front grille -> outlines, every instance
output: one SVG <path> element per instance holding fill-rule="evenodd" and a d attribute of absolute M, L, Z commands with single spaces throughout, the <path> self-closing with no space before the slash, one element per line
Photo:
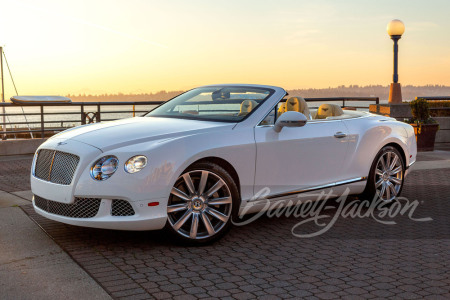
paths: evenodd
<path fill-rule="evenodd" d="M 111 213 L 112 216 L 131 216 L 135 214 L 135 212 L 133 208 L 129 202 L 124 200 L 117 199 L 113 199 L 115 200 L 112 200 Z"/>
<path fill-rule="evenodd" d="M 75 171 L 79 162 L 79 156 L 72 154 L 55 150 L 41 149 L 38 153 L 35 165 L 34 175 L 38 178 L 47 181 L 63 185 L 70 185 L 72 181 Z"/>
<path fill-rule="evenodd" d="M 74 218 L 91 218 L 96 216 L 100 207 L 101 199 L 95 198 L 75 198 L 74 203 L 68 204 L 45 199 L 34 194 L 34 202 L 37 207 L 49 213 L 62 216 Z"/>

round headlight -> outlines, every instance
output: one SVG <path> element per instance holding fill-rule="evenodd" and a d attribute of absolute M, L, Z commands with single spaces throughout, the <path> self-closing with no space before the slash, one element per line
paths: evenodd
<path fill-rule="evenodd" d="M 146 157 L 142 155 L 138 155 L 138 156 L 131 157 L 125 164 L 125 171 L 129 173 L 135 173 L 143 169 L 147 164 L 147 159 Z"/>
<path fill-rule="evenodd" d="M 100 180 L 105 180 L 112 176 L 114 174 L 117 169 L 119 162 L 119 160 L 114 156 L 104 156 L 95 162 L 91 168 L 91 176 L 93 179 Z"/>

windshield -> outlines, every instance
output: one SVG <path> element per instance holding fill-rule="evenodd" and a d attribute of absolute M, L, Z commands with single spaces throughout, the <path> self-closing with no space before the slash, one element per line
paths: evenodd
<path fill-rule="evenodd" d="M 158 107 L 146 115 L 148 117 L 158 117 L 181 118 L 212 121 L 233 122 L 239 122 L 249 115 L 264 101 L 275 92 L 271 89 L 248 87 L 242 87 L 219 86 L 215 87 L 208 87 L 196 88 L 178 96 Z"/>

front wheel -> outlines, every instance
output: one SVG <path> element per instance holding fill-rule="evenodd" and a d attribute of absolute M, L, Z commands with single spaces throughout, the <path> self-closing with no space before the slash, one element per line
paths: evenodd
<path fill-rule="evenodd" d="M 404 179 L 404 169 L 405 164 L 399 151 L 395 148 L 391 146 L 386 146 L 381 149 L 375 158 L 370 171 L 366 188 L 363 195 L 369 199 L 377 198 L 387 203 L 394 201 L 396 197 L 400 196 L 402 190 Z"/>
<path fill-rule="evenodd" d="M 196 164 L 190 167 L 178 178 L 173 187 L 168 202 L 167 211 L 168 219 L 166 227 L 177 239 L 195 245 L 209 243 L 221 238 L 230 228 L 232 216 L 235 210 L 238 197 L 238 190 L 235 183 L 230 175 L 221 167 L 213 163 L 205 162 Z"/>

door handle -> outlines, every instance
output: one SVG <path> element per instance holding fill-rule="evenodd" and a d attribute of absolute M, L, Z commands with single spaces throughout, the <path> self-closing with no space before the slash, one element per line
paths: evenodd
<path fill-rule="evenodd" d="M 339 131 L 340 132 L 336 132 L 334 135 L 335 138 L 344 138 L 348 135 L 344 133 Z"/>

